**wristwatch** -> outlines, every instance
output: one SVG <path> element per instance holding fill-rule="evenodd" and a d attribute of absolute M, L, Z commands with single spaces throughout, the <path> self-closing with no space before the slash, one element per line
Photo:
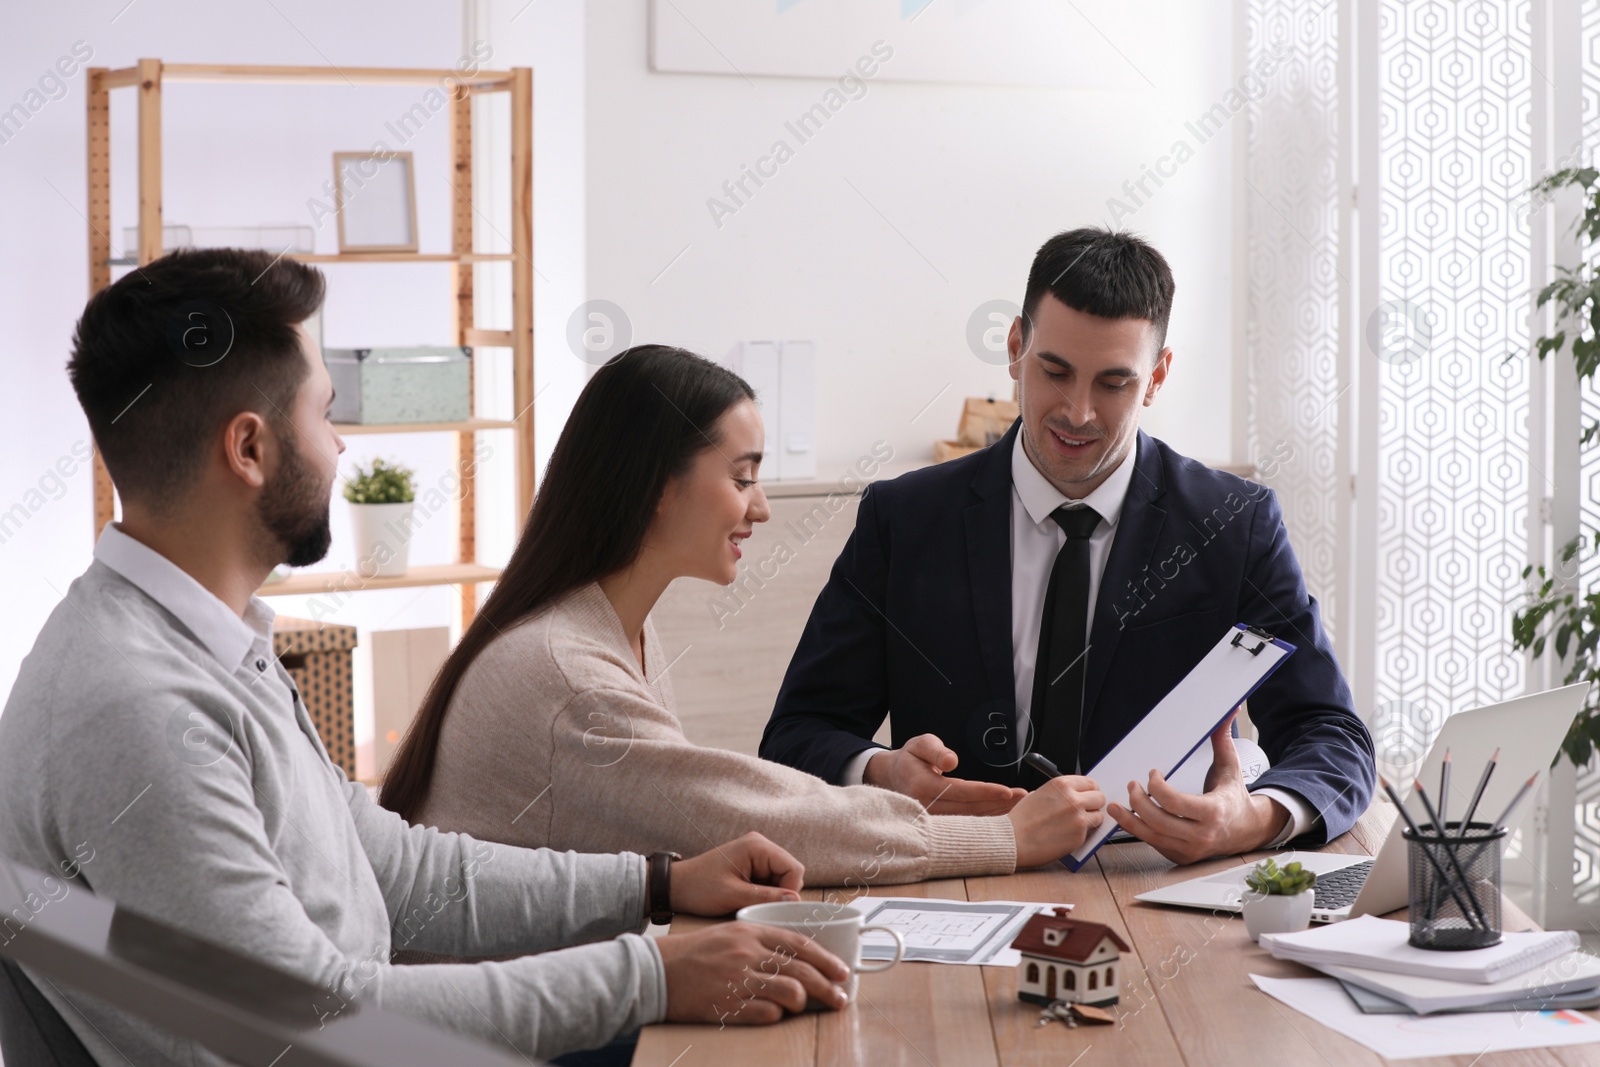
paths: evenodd
<path fill-rule="evenodd" d="M 670 878 L 672 862 L 683 858 L 680 854 L 668 851 L 658 851 L 647 855 L 647 888 L 646 909 L 649 922 L 660 924 L 669 924 L 674 914 L 671 907 Z"/>

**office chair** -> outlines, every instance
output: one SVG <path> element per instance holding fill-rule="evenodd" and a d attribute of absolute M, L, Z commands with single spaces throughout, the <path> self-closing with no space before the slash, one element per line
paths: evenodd
<path fill-rule="evenodd" d="M 179 1037 L 191 1039 L 226 1060 L 250 1067 L 437 1067 L 526 1067 L 531 1060 L 369 1004 L 352 1004 L 329 1022 L 308 1009 L 326 994 L 319 985 L 127 909 L 80 887 L 38 909 L 26 905 L 26 885 L 39 885 L 47 876 L 0 855 L 0 915 L 21 914 L 25 906 L 30 919 L 0 944 L 0 1052 L 7 1067 L 96 1067 L 92 1057 L 51 1004 L 17 965 L 18 958 L 46 980 L 69 983 L 76 992 Z"/>
<path fill-rule="evenodd" d="M 0 957 L 0 1055 L 5 1062 L 23 1067 L 96 1067 L 94 1060 L 55 1008 L 11 959 Z"/>

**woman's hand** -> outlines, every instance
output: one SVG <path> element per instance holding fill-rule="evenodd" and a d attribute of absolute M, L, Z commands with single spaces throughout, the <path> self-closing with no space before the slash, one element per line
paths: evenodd
<path fill-rule="evenodd" d="M 1104 818 L 1105 798 L 1093 779 L 1077 775 L 1063 775 L 1050 779 L 1022 799 L 1007 816 L 1012 822 L 1016 840 L 1017 866 L 1018 870 L 1052 863 L 1081 846 L 1092 831 L 1099 827 Z"/>
<path fill-rule="evenodd" d="M 786 851 L 755 831 L 692 858 L 673 863 L 670 881 L 670 907 L 675 912 L 705 916 L 727 915 L 745 906 L 765 902 L 798 900 L 803 883 L 804 866 Z"/>

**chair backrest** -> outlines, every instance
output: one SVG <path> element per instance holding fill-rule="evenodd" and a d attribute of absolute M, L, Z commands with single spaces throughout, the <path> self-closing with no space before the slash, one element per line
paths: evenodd
<path fill-rule="evenodd" d="M 95 1061 L 55 1008 L 12 960 L 0 956 L 0 1054 L 5 1062 L 25 1067 L 96 1067 Z"/>
<path fill-rule="evenodd" d="M 9 1067 L 96 1067 L 83 1045 L 39 989 L 15 964 L 18 957 L 43 981 L 68 981 L 76 995 L 95 999 L 102 1008 L 145 1023 L 176 1038 L 191 1040 L 230 1062 L 269 1067 L 283 1059 L 285 1045 L 295 1048 L 295 1062 L 312 1067 L 390 1067 L 397 1063 L 451 1064 L 455 1067 L 527 1067 L 528 1059 L 371 1003 L 357 1003 L 327 1019 L 308 1008 L 327 996 L 325 986 L 118 905 L 83 886 L 51 900 L 50 907 L 34 908 L 23 886 L 43 884 L 46 874 L 0 856 L 0 916 L 26 908 L 30 919 L 0 944 L 0 1053 Z"/>

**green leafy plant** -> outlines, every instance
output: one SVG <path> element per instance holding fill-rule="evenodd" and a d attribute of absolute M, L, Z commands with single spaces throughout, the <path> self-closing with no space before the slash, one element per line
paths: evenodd
<path fill-rule="evenodd" d="M 1525 567 L 1522 577 L 1529 583 L 1529 601 L 1512 615 L 1513 649 L 1530 650 L 1536 659 L 1552 647 L 1558 657 L 1569 662 L 1565 683 L 1600 680 L 1600 589 L 1583 595 L 1576 586 L 1580 558 L 1587 550 L 1600 549 L 1600 529 L 1584 533 L 1563 546 L 1554 574 L 1543 565 Z M 1534 354 L 1542 360 L 1554 352 L 1570 351 L 1579 380 L 1591 384 L 1600 366 L 1600 269 L 1581 260 L 1575 267 L 1556 267 L 1556 279 L 1541 288 L 1535 302 L 1540 309 L 1552 303 L 1556 310 L 1557 332 L 1534 339 Z M 1533 186 L 1533 194 L 1547 202 L 1564 188 L 1579 188 L 1583 197 L 1583 214 L 1573 230 L 1582 250 L 1600 241 L 1600 169 L 1585 167 L 1559 170 Z M 1591 689 L 1587 704 L 1574 721 L 1561 748 L 1576 768 L 1588 764 L 1600 742 L 1600 711 L 1595 690 Z M 1582 428 L 1579 445 L 1586 446 L 1600 437 L 1599 421 Z"/>
<path fill-rule="evenodd" d="M 1306 869 L 1297 861 L 1291 862 L 1280 869 L 1273 859 L 1269 858 L 1260 863 L 1247 874 L 1246 882 L 1250 889 L 1261 895 L 1275 895 L 1292 896 L 1313 888 L 1316 882 L 1316 873 Z"/>
<path fill-rule="evenodd" d="M 411 469 L 390 463 L 381 458 L 374 458 L 368 467 L 357 465 L 353 476 L 345 480 L 343 494 L 346 500 L 353 504 L 388 504 L 413 502 L 414 498 L 414 473 Z"/>

